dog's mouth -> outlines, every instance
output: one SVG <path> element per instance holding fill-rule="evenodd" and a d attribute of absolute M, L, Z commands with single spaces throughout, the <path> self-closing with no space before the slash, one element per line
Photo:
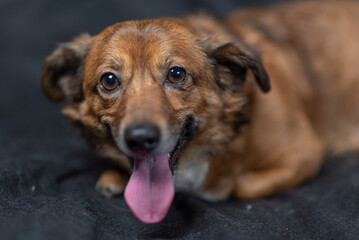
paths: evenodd
<path fill-rule="evenodd" d="M 182 127 L 180 135 L 176 145 L 170 152 L 161 154 L 160 155 L 139 157 L 128 157 L 133 170 L 131 176 L 124 193 L 125 199 L 127 204 L 137 218 L 144 223 L 152 224 L 160 222 L 164 219 L 172 203 L 175 193 L 174 184 L 173 180 L 178 160 L 183 149 L 193 138 L 195 134 L 194 117 L 188 117 Z"/>

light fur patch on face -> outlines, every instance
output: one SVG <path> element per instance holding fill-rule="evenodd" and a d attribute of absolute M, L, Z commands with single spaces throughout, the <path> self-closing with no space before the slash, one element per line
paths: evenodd
<path fill-rule="evenodd" d="M 175 185 L 178 190 L 192 193 L 199 189 L 203 183 L 206 177 L 209 168 L 209 164 L 207 161 L 201 160 L 201 154 L 200 154 L 193 151 L 185 155 L 190 156 L 189 160 L 184 161 L 186 162 L 179 162 L 178 167 L 176 171 L 176 180 Z M 181 161 L 181 159 L 178 160 Z"/>
<path fill-rule="evenodd" d="M 214 191 L 209 189 L 204 189 L 204 185 L 209 169 L 209 165 L 208 156 L 202 152 L 197 150 L 198 151 L 193 150 L 193 151 L 184 152 L 179 160 L 177 169 L 176 173 L 175 184 L 176 190 L 186 192 L 207 200 L 208 201 L 219 201 L 227 199 L 230 194 L 232 188 L 232 184 L 227 180 L 222 180 L 219 184 L 220 187 L 215 189 Z"/>

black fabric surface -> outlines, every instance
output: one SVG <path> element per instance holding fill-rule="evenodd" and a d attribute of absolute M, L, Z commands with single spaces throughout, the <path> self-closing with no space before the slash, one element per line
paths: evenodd
<path fill-rule="evenodd" d="M 54 105 L 43 96 L 40 86 L 41 68 L 45 58 L 56 46 L 59 42 L 67 41 L 81 32 L 97 33 L 105 27 L 118 21 L 161 16 L 178 16 L 201 9 L 220 15 L 251 2 L 230 0 L 212 1 L 191 0 L 181 1 L 153 1 L 138 0 L 125 3 L 116 0 L 94 1 L 67 0 L 63 1 L 28 0 L 1 0 L 0 5 L 0 190 L 0 239 L 158 239 L 170 238 L 185 239 L 358 239 L 359 229 L 359 155 L 355 153 L 347 153 L 328 159 L 317 178 L 297 188 L 265 199 L 249 202 L 231 200 L 219 203 L 210 203 L 186 194 L 177 194 L 173 205 L 167 217 L 162 223 L 155 225 L 145 225 L 135 219 L 122 198 L 107 200 L 98 195 L 93 187 L 102 170 L 113 167 L 96 154 L 81 137 L 79 132 L 66 117 L 60 114 L 60 104 Z M 265 3 L 269 1 L 253 1 L 257 3 Z"/>

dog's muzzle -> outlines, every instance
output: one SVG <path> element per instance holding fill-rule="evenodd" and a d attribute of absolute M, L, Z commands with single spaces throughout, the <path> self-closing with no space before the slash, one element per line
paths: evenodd
<path fill-rule="evenodd" d="M 157 223 L 163 220 L 167 213 L 172 203 L 175 194 L 173 178 L 175 171 L 176 164 L 183 149 L 194 136 L 195 132 L 194 117 L 188 117 L 181 128 L 181 133 L 175 146 L 171 151 L 157 155 L 153 155 L 153 151 L 157 148 L 160 138 L 160 131 L 155 125 L 139 125 L 131 126 L 125 130 L 125 141 L 129 149 L 135 154 L 134 157 L 129 157 L 132 169 L 132 173 L 124 194 L 127 204 L 137 218 L 144 223 Z"/>

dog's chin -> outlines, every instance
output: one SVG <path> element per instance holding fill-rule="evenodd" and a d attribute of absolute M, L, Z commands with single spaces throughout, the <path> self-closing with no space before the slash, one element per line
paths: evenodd
<path fill-rule="evenodd" d="M 172 203 L 175 194 L 173 178 L 174 178 L 176 166 L 182 150 L 191 140 L 195 136 L 194 118 L 187 118 L 186 122 L 183 124 L 181 133 L 176 144 L 171 151 L 159 154 L 138 154 L 128 156 L 132 170 L 132 174 L 125 190 L 124 196 L 127 204 L 137 218 L 141 221 L 149 224 L 158 223 L 164 219 Z"/>

